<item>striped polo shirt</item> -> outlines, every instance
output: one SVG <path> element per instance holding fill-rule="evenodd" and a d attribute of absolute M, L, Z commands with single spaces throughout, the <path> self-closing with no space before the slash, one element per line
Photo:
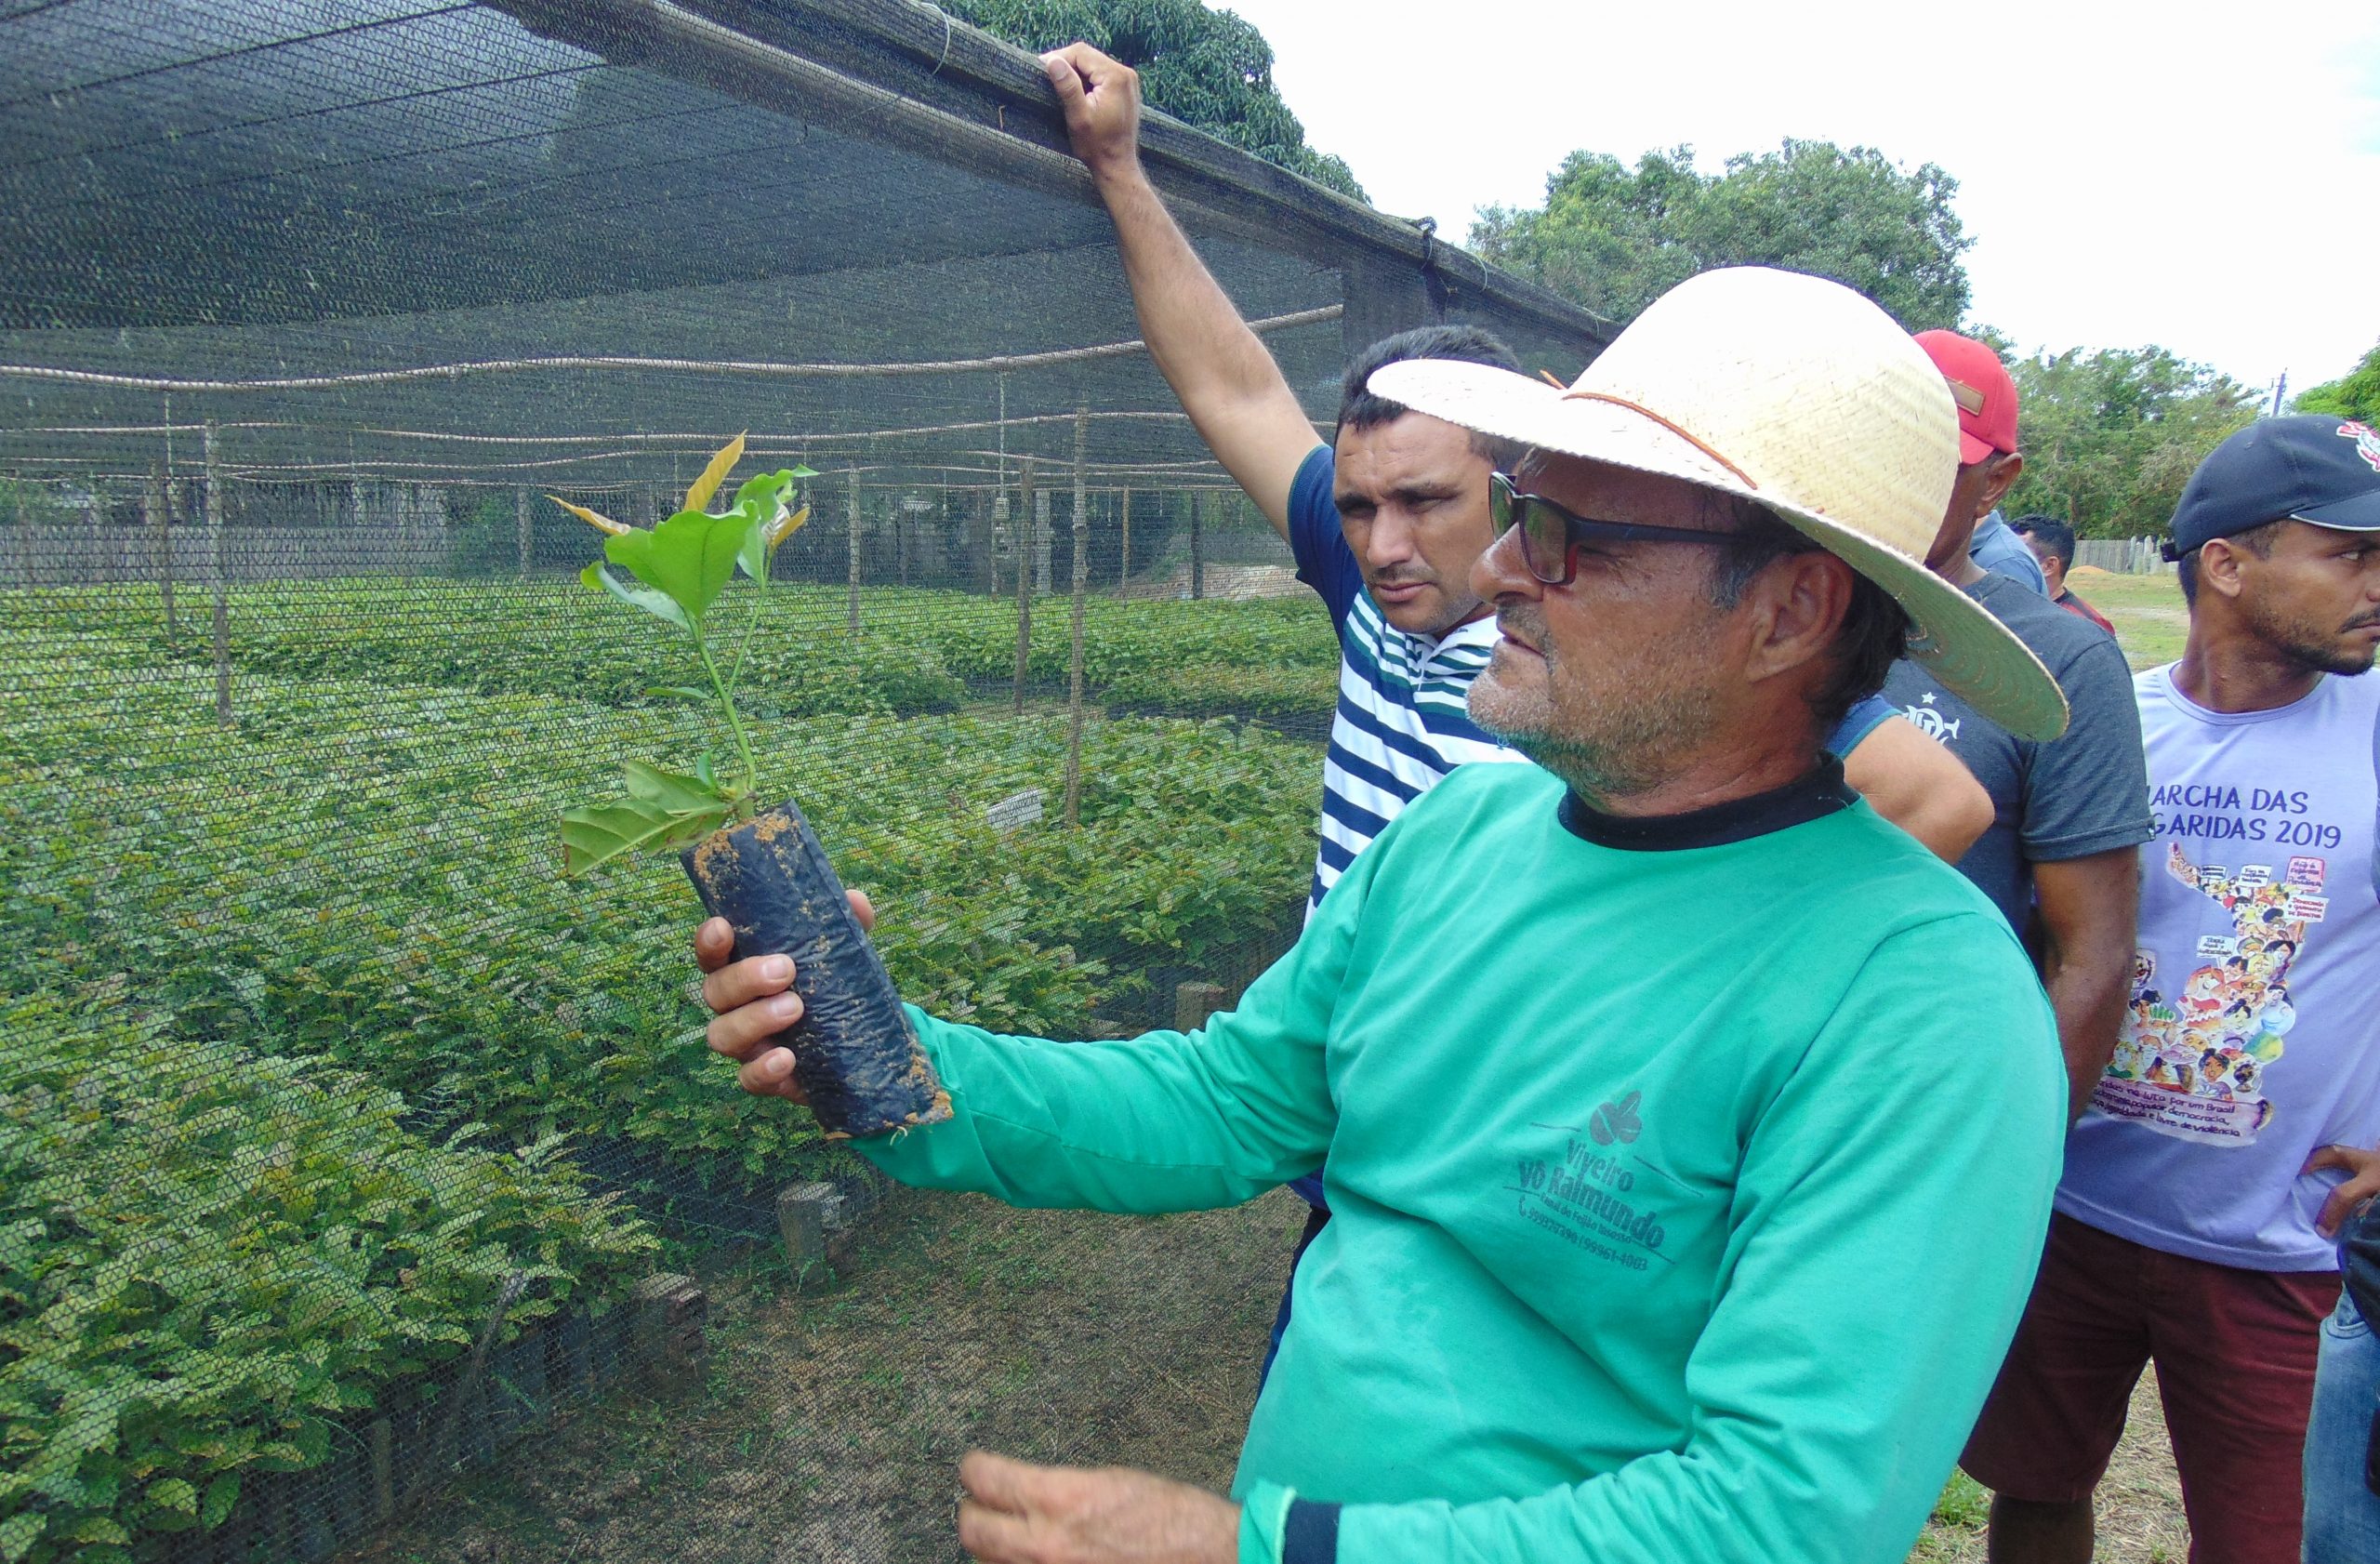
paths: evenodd
<path fill-rule="evenodd" d="M 1299 470 L 1290 494 L 1290 539 L 1300 578 L 1318 591 L 1331 613 L 1342 648 L 1338 698 L 1325 764 L 1320 841 L 1309 897 L 1309 915 L 1354 858 L 1398 813 L 1459 765 L 1482 761 L 1520 761 L 1526 758 L 1477 727 L 1467 715 L 1467 694 L 1472 680 L 1487 666 L 1499 634 L 1492 616 L 1456 627 L 1440 639 L 1407 634 L 1388 624 L 1366 591 L 1334 503 L 1334 460 L 1330 446 L 1317 445 Z"/>

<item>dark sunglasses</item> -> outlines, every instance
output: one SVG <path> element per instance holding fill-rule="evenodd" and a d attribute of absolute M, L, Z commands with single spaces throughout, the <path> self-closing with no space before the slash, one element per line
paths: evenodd
<path fill-rule="evenodd" d="M 1594 520 L 1581 517 L 1542 497 L 1520 491 L 1514 477 L 1500 471 L 1491 473 L 1490 517 L 1496 537 L 1518 527 L 1524 562 L 1535 579 L 1548 586 L 1567 586 L 1575 577 L 1574 544 L 1582 541 L 1623 542 L 1639 541 L 1726 544 L 1736 534 Z"/>

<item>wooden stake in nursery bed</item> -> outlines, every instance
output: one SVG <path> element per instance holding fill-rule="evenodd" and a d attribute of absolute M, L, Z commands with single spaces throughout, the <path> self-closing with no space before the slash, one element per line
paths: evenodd
<path fill-rule="evenodd" d="M 625 762 L 628 798 L 562 816 L 565 873 L 575 876 L 631 851 L 676 849 L 709 911 L 733 925 L 736 957 L 789 954 L 806 1013 L 780 1040 L 796 1054 L 796 1076 L 829 1136 L 866 1136 L 948 1119 L 951 1107 L 814 833 L 792 802 L 760 810 L 757 763 L 735 699 L 747 648 L 760 620 L 774 549 L 808 519 L 809 510 L 791 511 L 795 484 L 811 471 L 800 467 L 749 479 L 724 515 L 707 514 L 707 504 L 744 450 L 741 435 L 720 452 L 686 494 L 683 508 L 648 531 L 627 526 L 583 507 L 554 501 L 605 533 L 604 560 L 587 566 L 581 580 L 686 633 L 708 687 L 658 686 L 653 695 L 715 700 L 734 753 L 699 755 L 690 773 L 668 771 L 643 761 Z M 710 612 L 738 569 L 752 580 L 751 604 L 730 660 L 715 642 Z"/>

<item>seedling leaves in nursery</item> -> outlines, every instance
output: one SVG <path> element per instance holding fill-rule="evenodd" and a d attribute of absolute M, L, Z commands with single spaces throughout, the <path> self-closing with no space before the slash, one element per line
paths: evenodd
<path fill-rule="evenodd" d="M 692 778 L 673 779 L 668 789 L 675 802 L 665 802 L 650 796 L 636 796 L 613 803 L 570 810 L 562 816 L 565 876 L 577 877 L 623 854 L 683 846 L 709 833 L 728 820 L 733 805 L 727 799 L 691 791 L 699 785 Z M 682 779 L 684 790 L 675 785 Z M 632 774 L 631 788 L 638 785 Z"/>
<path fill-rule="evenodd" d="M 745 547 L 759 530 L 756 519 L 739 511 L 717 518 L 695 510 L 681 510 L 648 532 L 636 529 L 607 538 L 604 549 L 607 559 L 630 570 L 641 580 L 665 593 L 692 620 L 699 620 L 732 577 Z"/>
<path fill-rule="evenodd" d="M 600 560 L 585 566 L 580 577 L 585 584 L 606 591 L 631 605 L 683 629 L 690 627 L 682 610 L 667 594 L 650 588 L 632 585 L 613 575 Z"/>
<path fill-rule="evenodd" d="M 619 536 L 631 530 L 628 526 L 592 510 L 549 495 L 547 498 L 607 535 Z"/>
<path fill-rule="evenodd" d="M 686 492 L 682 510 L 695 511 L 707 510 L 709 501 L 719 485 L 744 454 L 747 435 L 741 433 L 712 457 L 703 471 Z"/>
<path fill-rule="evenodd" d="M 741 765 L 735 785 L 723 784 L 707 754 L 690 776 L 641 762 L 627 762 L 628 799 L 563 815 L 564 873 L 575 877 L 627 852 L 683 847 L 733 819 L 749 818 L 757 781 L 755 759 L 734 696 L 760 607 L 756 594 L 738 651 L 724 673 L 706 632 L 705 618 L 739 568 L 765 590 L 771 550 L 807 518 L 808 510 L 787 514 L 798 482 L 815 473 L 802 466 L 752 477 L 740 485 L 729 511 L 714 517 L 704 510 L 745 450 L 741 434 L 714 455 L 685 496 L 687 506 L 649 531 L 621 525 L 591 510 L 557 499 L 557 503 L 606 532 L 604 558 L 634 577 L 623 579 L 600 560 L 582 571 L 582 581 L 685 631 L 708 686 L 654 685 L 649 695 L 715 698 Z"/>

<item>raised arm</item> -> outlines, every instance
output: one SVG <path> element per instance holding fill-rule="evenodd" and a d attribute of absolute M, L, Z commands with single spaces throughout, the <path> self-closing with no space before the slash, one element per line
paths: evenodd
<path fill-rule="evenodd" d="M 1042 57 L 1064 110 L 1073 149 L 1087 166 L 1113 220 L 1142 331 L 1153 358 L 1212 453 L 1286 538 L 1290 486 L 1301 463 L 1318 442 L 1314 429 L 1276 362 L 1197 257 L 1144 171 L 1138 154 L 1140 92 L 1137 73 L 1079 42 Z"/>

